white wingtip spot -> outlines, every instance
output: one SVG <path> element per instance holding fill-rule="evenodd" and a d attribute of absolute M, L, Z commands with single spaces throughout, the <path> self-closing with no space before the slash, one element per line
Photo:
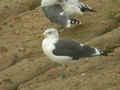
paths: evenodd
<path fill-rule="evenodd" d="M 93 55 L 101 55 L 100 51 L 96 48 L 95 47 L 95 52 L 97 52 Z"/>

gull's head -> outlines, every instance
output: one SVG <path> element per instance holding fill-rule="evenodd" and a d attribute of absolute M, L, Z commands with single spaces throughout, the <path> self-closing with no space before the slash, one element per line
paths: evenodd
<path fill-rule="evenodd" d="M 50 38 L 59 38 L 59 34 L 57 30 L 54 28 L 50 28 L 46 30 L 43 34 L 45 37 Z"/>

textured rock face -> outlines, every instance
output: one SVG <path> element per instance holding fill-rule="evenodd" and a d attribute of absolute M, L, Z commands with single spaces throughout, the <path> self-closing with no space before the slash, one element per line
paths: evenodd
<path fill-rule="evenodd" d="M 9 0 L 1 0 L 0 3 L 0 20 L 1 22 L 0 23 L 4 21 L 6 18 L 14 16 L 24 12 L 28 10 L 30 10 L 34 9 L 41 4 L 40 3 L 41 0 L 30 0 L 32 1 L 26 0 L 11 0 L 13 1 Z"/>
<path fill-rule="evenodd" d="M 0 3 L 0 60 L 0 90 L 99 90 L 97 89 L 104 90 L 120 90 L 119 82 L 120 84 L 120 70 L 119 72 L 120 64 L 119 66 L 120 60 L 120 30 L 119 23 L 115 20 L 108 18 L 112 13 L 120 8 L 118 4 L 119 0 L 113 3 L 112 0 L 101 0 L 103 1 L 95 0 L 87 0 L 83 1 L 91 6 L 96 9 L 97 12 L 92 14 L 86 14 L 80 17 L 74 16 L 79 19 L 84 24 L 75 26 L 69 29 L 65 29 L 65 31 L 61 32 L 61 36 L 68 38 L 71 38 L 77 41 L 83 42 L 89 45 L 94 46 L 101 49 L 110 51 L 109 56 L 100 56 L 92 58 L 84 59 L 77 63 L 73 65 L 69 64 L 70 71 L 64 71 L 63 71 L 63 67 L 55 63 L 50 61 L 43 53 L 41 47 L 41 42 L 42 38 L 37 38 L 36 36 L 41 33 L 47 28 L 55 27 L 53 28 L 59 28 L 60 26 L 52 23 L 47 19 L 39 6 L 40 4 L 40 0 L 1 0 Z M 61 80 L 61 73 L 65 72 L 65 78 Z"/>

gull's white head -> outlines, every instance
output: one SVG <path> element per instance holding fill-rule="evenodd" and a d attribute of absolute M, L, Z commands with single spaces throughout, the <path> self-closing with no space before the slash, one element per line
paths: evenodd
<path fill-rule="evenodd" d="M 59 38 L 59 34 L 57 30 L 54 28 L 50 28 L 46 30 L 43 34 L 45 37 L 50 38 Z"/>

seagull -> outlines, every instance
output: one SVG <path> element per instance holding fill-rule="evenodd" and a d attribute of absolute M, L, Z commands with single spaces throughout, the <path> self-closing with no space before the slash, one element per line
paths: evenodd
<path fill-rule="evenodd" d="M 63 14 L 61 15 L 62 12 L 64 12 L 63 7 L 62 9 L 61 5 L 57 4 L 53 5 L 50 5 L 46 6 L 46 5 L 42 7 L 43 10 L 46 16 L 51 22 L 61 25 L 62 27 L 69 28 L 73 25 L 71 24 L 80 24 L 82 23 L 78 20 L 68 16 L 69 15 Z"/>
<path fill-rule="evenodd" d="M 49 59 L 53 61 L 61 64 L 65 64 L 73 61 L 78 61 L 83 58 L 103 55 L 107 55 L 108 54 L 103 51 L 93 47 L 91 47 L 87 45 L 82 44 L 70 39 L 65 39 L 59 38 L 59 34 L 57 30 L 58 29 L 52 28 L 50 28 L 46 30 L 43 34 L 45 37 L 42 42 L 42 49 L 44 53 Z"/>
<path fill-rule="evenodd" d="M 41 7 L 43 10 L 43 11 L 49 20 L 54 23 L 61 25 L 63 27 L 69 28 L 73 25 L 71 24 L 80 24 L 82 23 L 78 20 L 72 17 L 74 14 L 78 14 L 83 15 L 83 12 L 88 11 L 92 12 L 96 11 L 94 10 L 87 5 L 86 5 L 78 0 L 42 0 L 41 3 Z"/>

